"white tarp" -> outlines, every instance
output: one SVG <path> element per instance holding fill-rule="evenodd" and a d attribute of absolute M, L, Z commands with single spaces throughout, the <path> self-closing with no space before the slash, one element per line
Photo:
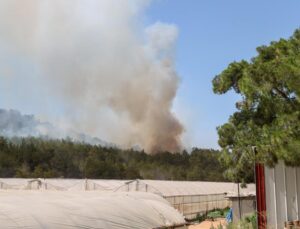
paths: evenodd
<path fill-rule="evenodd" d="M 110 229 L 122 228 L 133 229 L 154 228 L 162 226 L 180 225 L 185 223 L 183 216 L 171 206 L 163 198 L 153 194 L 140 192 L 129 193 L 117 192 L 106 192 L 92 191 L 88 192 L 80 191 L 65 192 L 36 190 L 0 190 L 0 228 L 55 228 L 59 229 L 80 228 L 95 228 Z"/>
<path fill-rule="evenodd" d="M 125 184 L 126 180 L 112 180 L 90 179 L 40 179 L 35 179 L 11 178 L 0 178 L 0 189 L 30 190 L 39 189 L 49 190 L 72 191 L 96 190 L 103 191 L 112 191 Z"/>
<path fill-rule="evenodd" d="M 191 181 L 173 181 L 151 180 L 133 180 L 135 181 L 130 181 L 126 183 L 122 186 L 116 189 L 122 191 L 144 191 L 159 194 L 165 197 L 178 196 L 208 195 L 229 193 L 237 193 L 238 187 L 236 183 L 226 182 L 213 182 Z M 240 194 L 246 195 L 250 193 L 255 194 L 255 184 L 248 184 L 246 188 L 240 188 Z"/>
<path fill-rule="evenodd" d="M 115 180 L 93 179 L 29 179 L 7 178 L 2 178 L 0 181 L 0 189 L 43 189 L 47 190 L 78 191 L 88 190 L 111 191 L 139 191 L 155 193 L 165 197 L 174 196 L 197 195 L 205 195 L 231 193 L 237 193 L 237 184 L 228 182 L 213 182 L 191 181 L 173 181 L 151 180 Z M 248 184 L 246 189 L 240 189 L 240 193 L 246 195 L 250 194 L 255 194 L 255 184 Z"/>
<path fill-rule="evenodd" d="M 226 194 L 232 195 L 232 194 L 237 193 L 237 184 L 228 182 L 211 182 L 189 181 L 172 181 L 150 180 L 112 180 L 90 179 L 24 179 L 6 178 L 4 179 L 0 179 L 0 190 L 30 190 L 53 191 L 65 191 L 69 192 L 88 191 L 101 191 L 117 193 L 122 192 L 133 193 L 129 195 L 139 192 L 146 192 L 159 195 L 165 198 L 170 204 L 187 218 L 190 219 L 195 218 L 198 214 L 202 214 L 215 208 L 224 208 L 230 206 L 230 203 L 226 197 Z M 247 195 L 251 194 L 255 195 L 255 184 L 248 184 L 247 189 L 240 189 L 240 195 Z"/>

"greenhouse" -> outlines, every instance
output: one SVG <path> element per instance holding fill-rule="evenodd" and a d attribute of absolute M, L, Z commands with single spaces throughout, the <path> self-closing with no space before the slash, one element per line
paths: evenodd
<path fill-rule="evenodd" d="M 199 215 L 205 214 L 207 212 L 214 209 L 223 209 L 231 206 L 231 202 L 225 196 L 238 193 L 238 186 L 236 183 L 224 182 L 210 182 L 188 181 L 170 181 L 148 180 L 134 180 L 125 183 L 124 185 L 115 190 L 128 191 L 141 191 L 154 193 L 163 197 L 176 209 L 180 212 L 188 219 L 192 219 Z M 240 189 L 240 194 L 242 195 L 255 194 L 255 184 L 248 184 L 246 188 Z"/>
<path fill-rule="evenodd" d="M 148 228 L 184 227 L 185 223 L 184 217 L 177 211 L 165 200 L 161 197 L 150 193 L 123 193 L 103 192 L 101 193 L 93 191 L 89 192 L 76 191 L 72 192 L 59 192 L 51 191 L 43 192 L 35 190 L 0 190 L 0 197 L 1 207 L 0 222 L 1 228 L 55 228 L 59 229 L 80 228 L 109 228 L 113 229 L 122 228 L 150 229 Z"/>
<path fill-rule="evenodd" d="M 231 202 L 226 197 L 228 194 L 237 193 L 237 184 L 226 182 L 171 181 L 147 180 L 107 180 L 85 179 L 11 179 L 0 179 L 1 198 L 6 199 L 7 207 L 11 208 L 8 202 L 12 205 L 17 202 L 26 202 L 31 198 L 35 198 L 35 202 L 38 206 L 37 207 L 50 209 L 58 207 L 64 209 L 73 208 L 73 204 L 82 204 L 82 208 L 85 208 L 85 201 L 90 201 L 94 203 L 89 207 L 97 209 L 94 211 L 99 213 L 98 217 L 112 217 L 111 213 L 116 217 L 126 218 L 130 221 L 140 223 L 137 219 L 130 219 L 122 214 L 130 213 L 135 217 L 145 220 L 150 223 L 152 228 L 174 225 L 182 225 L 185 219 L 192 219 L 213 209 L 231 207 Z M 255 194 L 255 188 L 254 184 L 250 184 L 244 189 L 240 189 L 240 195 Z M 152 210 L 164 218 L 157 222 L 157 225 L 151 224 L 151 219 L 157 216 L 153 213 L 145 213 Z M 115 210 L 109 211 L 105 211 L 104 203 L 110 210 L 119 205 L 124 208 L 124 213 Z M 49 202 L 43 202 L 43 196 L 52 201 L 52 206 L 48 208 Z M 137 212 L 142 215 L 134 216 L 135 207 L 141 209 Z M 65 201 L 63 206 L 61 201 L 65 199 Z M 94 214 L 86 217 L 94 217 Z M 19 197 L 22 201 L 15 199 Z M 55 212 L 61 211 L 58 208 Z M 87 215 L 89 211 L 85 211 Z M 132 226 L 130 228 L 136 228 Z"/>

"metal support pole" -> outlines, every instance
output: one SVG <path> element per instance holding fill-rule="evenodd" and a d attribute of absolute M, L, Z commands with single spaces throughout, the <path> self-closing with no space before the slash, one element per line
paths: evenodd
<path fill-rule="evenodd" d="M 239 212 L 239 219 L 241 220 L 242 219 L 241 208 L 240 192 L 240 183 L 238 182 L 237 186 L 238 184 L 238 198 Z"/>

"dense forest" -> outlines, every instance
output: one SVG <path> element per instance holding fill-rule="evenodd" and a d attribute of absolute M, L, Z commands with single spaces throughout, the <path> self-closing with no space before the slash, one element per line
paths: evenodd
<path fill-rule="evenodd" d="M 20 138 L 8 139 L 0 136 L 0 177 L 45 178 L 57 177 L 70 178 L 90 178 L 113 179 L 136 179 L 134 178 L 147 179 L 182 180 L 225 181 L 223 175 L 224 169 L 220 164 L 218 160 L 219 152 L 215 150 L 194 148 L 190 154 L 185 151 L 175 154 L 167 152 L 158 153 L 153 155 L 149 155 L 142 151 L 130 150 L 124 150 L 114 147 L 110 148 L 82 143 L 78 143 L 67 140 L 50 140 L 38 138 Z"/>

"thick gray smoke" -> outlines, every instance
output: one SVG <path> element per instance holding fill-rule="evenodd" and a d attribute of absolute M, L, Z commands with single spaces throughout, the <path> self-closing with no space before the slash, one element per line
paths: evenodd
<path fill-rule="evenodd" d="M 13 137 L 25 137 L 29 136 L 34 137 L 40 137 L 44 138 L 44 137 L 52 139 L 69 139 L 73 141 L 89 143 L 89 144 L 107 146 L 111 147 L 116 146 L 111 143 L 106 142 L 98 138 L 87 135 L 83 133 L 78 133 L 74 131 L 70 131 L 66 132 L 65 131 L 54 126 L 48 122 L 43 122 L 38 119 L 32 115 L 25 115 L 16 110 L 10 110 L 0 109 L 0 136 L 4 136 L 12 138 Z"/>
<path fill-rule="evenodd" d="M 46 0 L 0 0 L 0 46 L 5 47 L 5 52 L 18 58 L 24 59 L 34 67 L 36 76 L 30 78 L 33 87 L 41 87 L 43 92 L 42 96 L 56 98 L 64 107 L 64 117 L 73 129 L 114 142 L 125 147 L 139 145 L 148 152 L 153 152 L 166 150 L 175 152 L 181 149 L 180 138 L 183 131 L 183 127 L 171 111 L 173 99 L 176 95 L 178 80 L 174 67 L 174 48 L 178 33 L 176 26 L 158 22 L 146 28 L 143 27 L 143 11 L 150 1 L 142 0 Z M 17 73 L 10 79 L 16 83 L 25 75 Z"/>
<path fill-rule="evenodd" d="M 35 119 L 34 116 L 30 115 L 23 115 L 19 112 L 15 110 L 8 110 L 0 109 L 0 135 L 4 135 L 9 137 L 18 136 L 26 136 L 31 135 L 35 136 L 38 135 L 40 131 L 39 132 L 40 126 L 42 129 L 45 124 L 47 127 L 47 123 L 42 123 Z"/>

